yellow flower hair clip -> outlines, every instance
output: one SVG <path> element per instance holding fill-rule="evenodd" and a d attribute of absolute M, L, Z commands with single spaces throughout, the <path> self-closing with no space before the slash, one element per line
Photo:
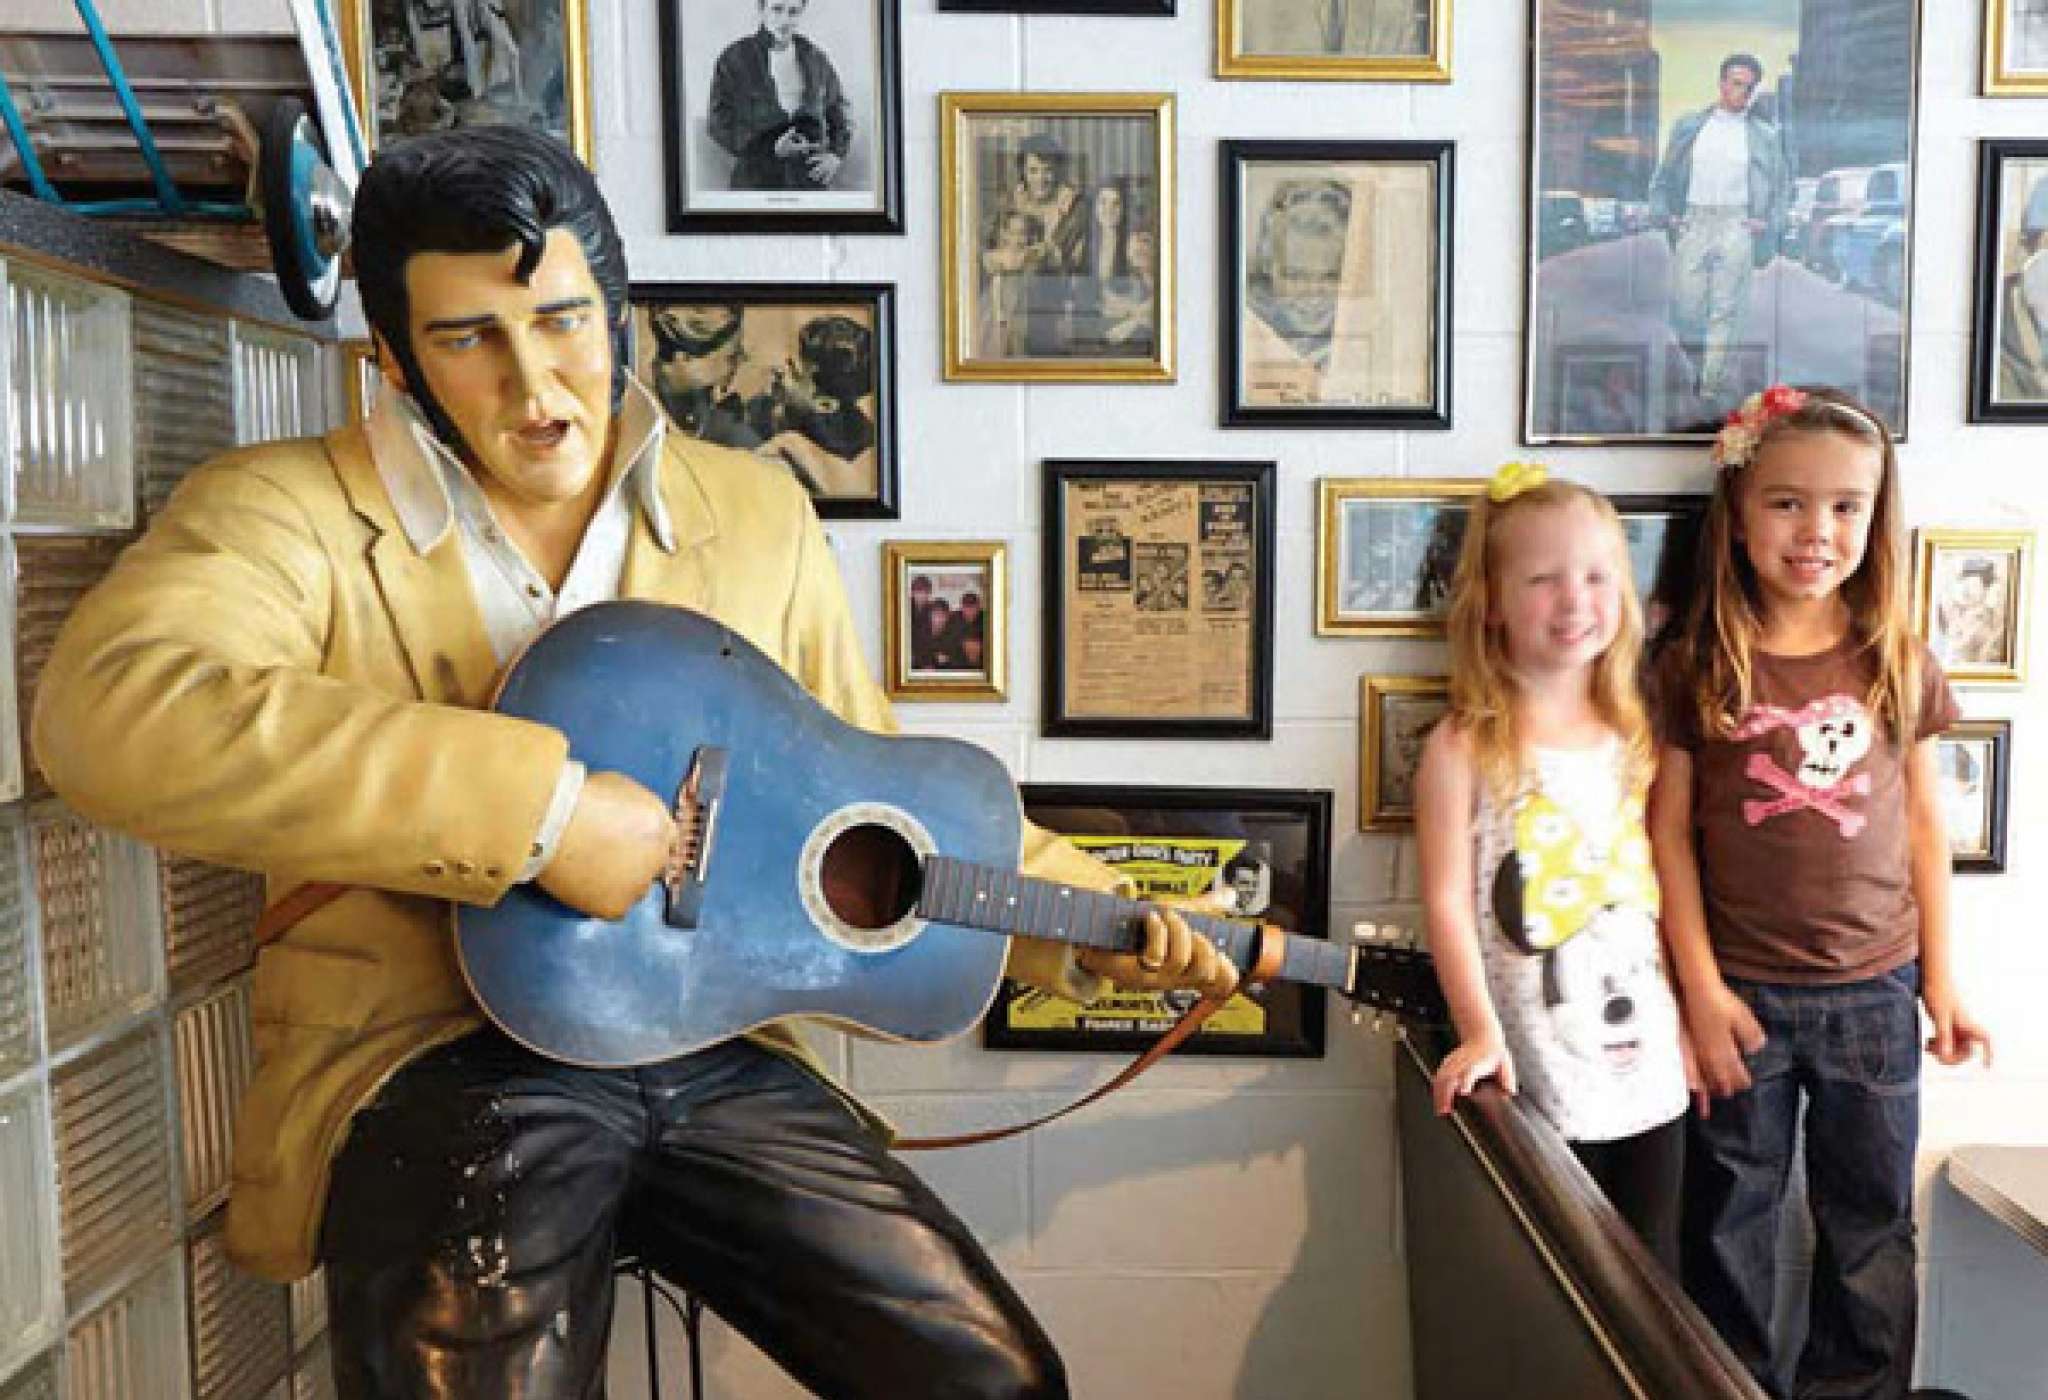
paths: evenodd
<path fill-rule="evenodd" d="M 1497 504 L 1506 503 L 1520 494 L 1543 484 L 1548 478 L 1547 469 L 1540 463 L 1525 461 L 1510 461 L 1501 465 L 1493 475 L 1487 489 L 1488 499 Z"/>

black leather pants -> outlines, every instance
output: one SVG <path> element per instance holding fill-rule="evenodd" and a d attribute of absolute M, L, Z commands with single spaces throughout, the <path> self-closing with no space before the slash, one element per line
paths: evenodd
<path fill-rule="evenodd" d="M 966 1228 L 815 1075 L 743 1040 L 638 1071 L 585 1070 L 543 1059 L 488 1030 L 431 1053 L 403 1070 L 357 1118 L 334 1170 L 320 1250 L 328 1272 L 336 1380 L 343 1397 L 476 1397 L 480 1400 L 550 1400 L 602 1396 L 615 1252 L 630 1252 L 700 1299 L 816 1393 L 828 1397 L 1066 1397 L 1065 1374 L 1049 1340 Z"/>

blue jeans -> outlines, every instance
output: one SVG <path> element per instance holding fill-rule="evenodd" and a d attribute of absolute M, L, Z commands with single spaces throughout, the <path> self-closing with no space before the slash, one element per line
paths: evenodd
<path fill-rule="evenodd" d="M 1912 1172 L 1919 1127 L 1919 974 L 1916 962 L 1865 982 L 1814 987 L 1727 980 L 1757 1017 L 1768 1043 L 1747 1060 L 1752 1088 L 1713 1104 L 1710 1118 L 1690 1123 L 1682 1233 L 1684 1281 L 1690 1296 L 1771 1396 L 1897 1399 L 1910 1384 L 1917 1310 Z M 1808 1196 L 1816 1233 L 1807 1336 L 1788 1390 L 1791 1357 L 1772 1338 L 1779 1225 L 1804 1092 Z"/>

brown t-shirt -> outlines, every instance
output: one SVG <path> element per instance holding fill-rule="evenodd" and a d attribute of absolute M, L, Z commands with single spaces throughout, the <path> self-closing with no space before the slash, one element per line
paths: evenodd
<path fill-rule="evenodd" d="M 1752 704 L 1729 739 L 1704 738 L 1690 691 L 1677 681 L 1676 648 L 1656 677 L 1661 741 L 1690 752 L 1693 762 L 1693 825 L 1706 919 L 1717 961 L 1725 974 L 1765 982 L 1832 984 L 1868 979 L 1899 967 L 1918 955 L 1918 912 L 1911 885 L 1902 746 L 1863 703 L 1872 665 L 1847 640 L 1831 650 L 1801 658 L 1755 653 Z M 1917 740 L 1939 733 L 1958 719 L 1957 704 L 1939 665 L 1923 646 Z"/>

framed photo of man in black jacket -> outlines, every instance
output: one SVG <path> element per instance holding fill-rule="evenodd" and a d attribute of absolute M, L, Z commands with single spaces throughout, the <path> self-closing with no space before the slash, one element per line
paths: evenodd
<path fill-rule="evenodd" d="M 1873 408 L 1897 435 L 1904 435 L 1915 156 L 1914 132 L 1921 0 L 1753 0 L 1733 18 L 1724 0 L 1660 0 L 1654 5 L 1586 6 L 1566 0 L 1533 0 L 1530 220 L 1524 439 L 1530 443 L 1706 440 L 1747 396 L 1777 382 L 1835 385 Z M 1590 366 L 1627 364 L 1639 402 L 1605 404 L 1589 415 L 1582 377 Z"/>
<path fill-rule="evenodd" d="M 895 0 L 660 0 L 663 89 L 662 118 L 667 177 L 668 228 L 672 232 L 901 232 L 901 84 Z"/>

